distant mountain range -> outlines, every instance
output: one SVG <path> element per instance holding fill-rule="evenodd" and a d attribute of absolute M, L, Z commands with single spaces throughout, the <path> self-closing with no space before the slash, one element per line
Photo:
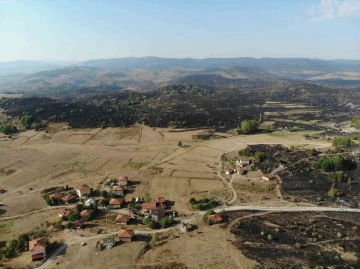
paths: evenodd
<path fill-rule="evenodd" d="M 220 68 L 229 67 L 247 67 L 258 68 L 266 70 L 270 69 L 271 70 L 309 70 L 326 72 L 345 71 L 353 71 L 360 72 L 360 60 L 328 60 L 301 58 L 262 58 L 260 59 L 248 57 L 228 58 L 207 58 L 203 59 L 183 58 L 184 59 L 172 58 L 149 57 L 137 58 L 129 57 L 127 58 L 99 59 L 86 61 L 75 65 L 79 66 L 112 69 L 136 68 L 141 69 L 158 70 L 178 67 L 187 68 L 205 68 L 216 67 Z"/>
<path fill-rule="evenodd" d="M 91 87 L 106 86 L 138 91 L 149 91 L 165 85 L 187 83 L 214 86 L 235 86 L 239 84 L 234 80 L 250 78 L 271 78 L 303 80 L 346 86 L 360 86 L 360 60 L 327 60 L 296 58 L 264 58 L 260 59 L 250 58 L 235 58 L 181 59 L 150 57 L 142 58 L 127 58 L 85 61 L 80 63 L 66 62 L 34 62 L 30 61 L 0 62 L 0 92 L 30 92 L 35 91 L 68 89 L 79 87 Z"/>

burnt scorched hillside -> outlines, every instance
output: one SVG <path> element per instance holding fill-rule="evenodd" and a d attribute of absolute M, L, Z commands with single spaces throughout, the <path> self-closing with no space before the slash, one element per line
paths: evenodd
<path fill-rule="evenodd" d="M 138 122 L 155 127 L 165 127 L 169 126 L 182 127 L 222 126 L 235 127 L 244 119 L 260 119 L 261 105 L 268 101 L 278 101 L 290 103 L 303 103 L 317 108 L 321 108 L 324 112 L 322 116 L 332 120 L 334 115 L 342 120 L 349 120 L 357 111 L 346 105 L 350 103 L 356 104 L 360 102 L 360 92 L 355 89 L 334 88 L 308 83 L 293 82 L 275 79 L 244 79 L 235 87 L 215 87 L 185 84 L 165 86 L 157 90 L 143 93 L 130 91 L 125 91 L 118 88 L 84 88 L 76 89 L 74 95 L 71 90 L 56 91 L 53 95 L 52 91 L 47 91 L 45 96 L 27 97 L 16 99 L 5 98 L 0 100 L 0 106 L 8 115 L 17 117 L 25 114 L 29 114 L 40 120 L 45 120 L 51 122 L 57 122 L 61 121 L 68 122 L 70 126 L 78 128 L 87 128 L 105 126 L 128 126 Z M 304 120 L 311 120 L 311 114 L 304 114 Z"/>
<path fill-rule="evenodd" d="M 54 122 L 68 122 L 71 127 L 84 128 L 106 126 L 128 126 L 138 122 L 153 126 L 166 127 L 172 124 L 183 127 L 215 126 L 219 124 L 223 126 L 237 125 L 243 119 L 256 119 L 260 116 L 255 104 L 262 104 L 260 99 L 254 95 L 244 95 L 234 90 L 222 90 L 209 87 L 185 85 L 176 85 L 178 86 L 165 87 L 153 92 L 143 93 L 124 91 L 112 92 L 94 95 L 87 95 L 72 101 L 61 100 L 44 97 L 32 97 L 12 99 L 7 98 L 0 101 L 0 107 L 6 111 L 10 116 L 17 117 L 27 114 L 31 115 L 38 119 Z"/>

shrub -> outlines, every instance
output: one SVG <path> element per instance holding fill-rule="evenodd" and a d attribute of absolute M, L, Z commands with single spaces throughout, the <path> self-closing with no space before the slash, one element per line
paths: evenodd
<path fill-rule="evenodd" d="M 182 142 L 180 141 L 179 140 L 177 145 L 180 147 L 182 146 Z"/>
<path fill-rule="evenodd" d="M 255 120 L 246 120 L 242 121 L 238 128 L 237 133 L 240 134 L 250 134 L 256 132 L 258 129 L 258 122 Z"/>
<path fill-rule="evenodd" d="M 17 132 L 18 131 L 16 126 L 12 125 L 2 125 L 4 126 L 0 126 L 0 132 L 6 135 Z"/>
<path fill-rule="evenodd" d="M 202 218 L 204 222 L 207 226 L 210 226 L 212 224 L 208 217 L 208 216 L 213 214 L 216 213 L 212 210 L 208 210 L 203 216 Z"/>
<path fill-rule="evenodd" d="M 342 147 L 348 148 L 346 147 L 353 147 L 358 145 L 353 141 L 351 137 L 336 137 L 333 141 L 332 145 L 338 149 Z"/>

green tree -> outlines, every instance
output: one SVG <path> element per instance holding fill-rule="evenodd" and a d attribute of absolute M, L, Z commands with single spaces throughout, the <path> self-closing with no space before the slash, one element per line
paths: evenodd
<path fill-rule="evenodd" d="M 28 249 L 28 244 L 30 240 L 29 236 L 26 234 L 22 234 L 18 237 L 19 249 L 21 251 L 27 251 Z"/>
<path fill-rule="evenodd" d="M 177 145 L 180 147 L 182 146 L 182 142 L 180 141 L 179 140 Z"/>
<path fill-rule="evenodd" d="M 6 135 L 17 132 L 18 131 L 16 126 L 12 125 L 2 125 L 4 126 L 0 126 L 0 132 Z"/>
<path fill-rule="evenodd" d="M 31 125 L 35 122 L 35 118 L 33 116 L 29 115 L 25 115 L 20 118 L 20 122 L 23 126 L 23 127 L 27 129 L 31 127 Z"/>
<path fill-rule="evenodd" d="M 173 219 L 171 217 L 168 216 L 164 217 L 164 218 L 160 220 L 159 225 L 160 223 L 161 228 L 163 228 L 163 229 L 168 227 L 173 223 Z"/>
<path fill-rule="evenodd" d="M 261 162 L 265 160 L 266 158 L 266 154 L 262 152 L 256 152 L 254 156 L 254 157 L 257 162 Z"/>
<path fill-rule="evenodd" d="M 256 132 L 258 129 L 258 125 L 257 121 L 253 120 L 246 120 L 242 121 L 239 127 L 239 131 L 240 130 L 242 134 L 250 134 Z"/>
<path fill-rule="evenodd" d="M 191 199 L 190 197 L 189 203 L 193 205 L 197 203 L 196 199 L 192 197 Z"/>
<path fill-rule="evenodd" d="M 79 214 L 73 212 L 71 213 L 67 216 L 67 218 L 68 220 L 73 222 L 80 218 Z"/>
<path fill-rule="evenodd" d="M 100 191 L 100 195 L 104 198 L 107 198 L 108 194 L 109 193 L 105 190 L 101 190 L 103 191 Z"/>
<path fill-rule="evenodd" d="M 144 195 L 144 198 L 145 202 L 150 202 L 151 200 L 151 198 L 150 193 L 146 192 Z"/>

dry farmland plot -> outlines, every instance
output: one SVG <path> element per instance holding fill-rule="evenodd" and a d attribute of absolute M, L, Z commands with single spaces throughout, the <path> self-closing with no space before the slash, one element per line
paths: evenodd
<path fill-rule="evenodd" d="M 191 193 L 199 193 L 204 191 L 209 192 L 215 192 L 224 190 L 226 188 L 223 183 L 220 179 L 214 180 L 200 179 L 196 178 L 192 178 L 190 181 L 190 187 Z"/>
<path fill-rule="evenodd" d="M 105 265 L 108 268 L 119 268 L 119 266 L 125 269 L 129 268 L 134 268 L 138 257 L 140 254 L 142 248 L 146 242 L 142 241 L 136 241 L 124 243 L 117 245 L 111 249 L 106 249 L 102 251 L 95 250 L 96 240 L 88 241 L 88 246 L 83 247 L 79 244 L 73 245 L 67 248 L 65 255 L 59 256 L 56 258 L 54 264 L 57 263 L 56 268 L 61 269 L 65 269 L 73 267 L 75 260 L 76 262 L 76 268 L 82 269 L 93 268 L 104 268 Z M 103 236 L 106 238 L 106 235 Z"/>
<path fill-rule="evenodd" d="M 174 268 L 196 268 L 233 269 L 238 268 L 229 253 L 227 245 L 227 240 L 226 231 L 217 226 L 213 226 L 209 228 L 205 228 L 201 227 L 201 233 L 194 232 L 183 234 L 180 233 L 163 240 L 168 243 L 163 244 L 160 239 L 158 246 L 155 246 L 152 250 L 141 257 L 137 264 L 138 268 L 141 268 L 140 265 L 144 266 L 148 265 L 150 269 L 160 268 L 171 262 L 180 264 L 180 266 Z"/>
<path fill-rule="evenodd" d="M 93 136 L 90 134 L 72 134 L 63 141 L 65 143 L 82 144 L 83 144 L 91 138 Z"/>

